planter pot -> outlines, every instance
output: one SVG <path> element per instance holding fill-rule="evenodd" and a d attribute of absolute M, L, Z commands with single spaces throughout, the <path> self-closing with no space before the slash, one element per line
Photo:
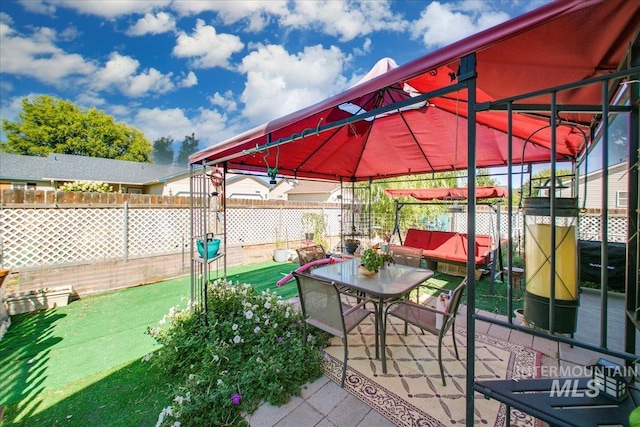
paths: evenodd
<path fill-rule="evenodd" d="M 275 262 L 286 262 L 288 259 L 288 250 L 286 249 L 275 249 L 274 252 L 274 257 L 273 257 Z"/>
<path fill-rule="evenodd" d="M 66 306 L 68 305 L 69 296 L 72 291 L 72 287 L 60 287 L 42 290 L 27 294 L 17 295 L 10 295 L 5 300 L 9 314 L 14 315 L 34 311 Z"/>
<path fill-rule="evenodd" d="M 530 327 L 529 323 L 526 320 L 525 322 L 524 314 L 524 310 L 522 309 L 517 309 L 515 310 L 514 311 L 515 317 L 520 321 L 522 325 L 526 327 Z"/>
<path fill-rule="evenodd" d="M 345 249 L 347 253 L 353 255 L 357 249 L 361 241 L 357 240 L 352 240 L 350 239 L 345 241 Z"/>
<path fill-rule="evenodd" d="M 361 276 L 366 278 L 370 278 L 374 277 L 377 272 L 375 271 L 371 271 L 367 269 L 362 265 L 359 265 L 358 268 L 358 272 Z"/>
<path fill-rule="evenodd" d="M 210 239 L 212 240 L 207 240 L 206 244 L 207 250 L 207 258 L 209 259 L 214 258 L 217 254 L 219 250 L 220 244 L 220 239 Z M 201 240 L 197 240 L 197 249 L 200 257 L 204 258 L 204 242 Z"/>

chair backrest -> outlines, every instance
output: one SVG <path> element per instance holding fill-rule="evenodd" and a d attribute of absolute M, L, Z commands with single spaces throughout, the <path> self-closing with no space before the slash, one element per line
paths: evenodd
<path fill-rule="evenodd" d="M 304 317 L 308 323 L 326 332 L 342 338 L 346 335 L 344 320 L 342 312 L 342 304 L 339 290 L 335 282 L 307 274 L 301 273 L 293 272 L 297 284 L 300 301 Z"/>
<path fill-rule="evenodd" d="M 447 311 L 448 311 L 454 315 L 457 311 L 463 295 L 467 284 L 467 278 L 465 277 L 459 285 L 453 290 L 450 304 Z"/>
<path fill-rule="evenodd" d="M 326 258 L 326 253 L 322 245 L 312 245 L 314 246 L 303 247 L 296 250 L 298 257 L 300 265 L 302 266 L 308 263 L 317 260 Z"/>
<path fill-rule="evenodd" d="M 389 249 L 389 253 L 393 258 L 396 263 L 400 264 L 419 268 L 421 266 L 423 249 L 403 246 L 397 245 L 390 245 Z"/>

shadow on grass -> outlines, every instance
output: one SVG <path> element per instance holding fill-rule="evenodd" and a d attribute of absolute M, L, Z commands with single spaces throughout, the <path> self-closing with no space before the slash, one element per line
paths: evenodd
<path fill-rule="evenodd" d="M 170 404 L 173 390 L 172 379 L 165 376 L 155 367 L 147 362 L 136 361 L 106 372 L 95 374 L 69 384 L 60 389 L 43 392 L 35 398 L 9 405 L 6 409 L 2 426 L 16 425 L 35 426 L 100 426 L 121 427 L 154 425 L 162 408 Z"/>
<path fill-rule="evenodd" d="M 44 389 L 42 384 L 46 377 L 50 348 L 62 341 L 61 337 L 54 336 L 54 324 L 67 315 L 53 310 L 12 316 L 12 326 L 0 343 L 0 406 L 20 401 L 38 394 Z"/>

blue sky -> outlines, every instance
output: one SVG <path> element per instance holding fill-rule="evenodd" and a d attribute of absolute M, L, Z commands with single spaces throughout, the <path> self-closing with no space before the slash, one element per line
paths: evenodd
<path fill-rule="evenodd" d="M 278 1 L 84 0 L 1 0 L 0 5 L 0 118 L 16 121 L 22 98 L 45 94 L 68 100 L 83 108 L 95 107 L 142 131 L 151 142 L 161 137 L 172 137 L 178 146 L 185 136 L 194 133 L 203 149 L 262 123 L 315 103 L 347 88 L 362 77 L 380 59 L 388 56 L 401 65 L 460 39 L 543 5 L 548 0 L 384 1 Z"/>

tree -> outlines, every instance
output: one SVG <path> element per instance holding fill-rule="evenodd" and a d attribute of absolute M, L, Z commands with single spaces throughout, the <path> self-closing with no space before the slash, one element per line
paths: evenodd
<path fill-rule="evenodd" d="M 197 151 L 198 147 L 199 140 L 195 138 L 195 134 L 193 133 L 189 136 L 188 134 L 185 138 L 182 143 L 175 163 L 180 166 L 188 166 L 188 156 Z"/>
<path fill-rule="evenodd" d="M 172 146 L 173 142 L 173 138 L 169 137 L 161 137 L 153 142 L 153 159 L 156 164 L 165 165 L 172 165 L 174 158 L 174 151 Z"/>
<path fill-rule="evenodd" d="M 151 162 L 152 146 L 141 131 L 122 123 L 116 123 L 114 118 L 95 108 L 84 111 L 69 101 L 47 96 L 39 96 L 33 99 L 23 98 L 22 103 L 22 110 L 17 121 L 2 120 L 2 129 L 8 140 L 0 145 L 2 151 L 23 155 L 46 156 L 50 153 L 68 154 L 104 158 L 142 162 Z"/>

